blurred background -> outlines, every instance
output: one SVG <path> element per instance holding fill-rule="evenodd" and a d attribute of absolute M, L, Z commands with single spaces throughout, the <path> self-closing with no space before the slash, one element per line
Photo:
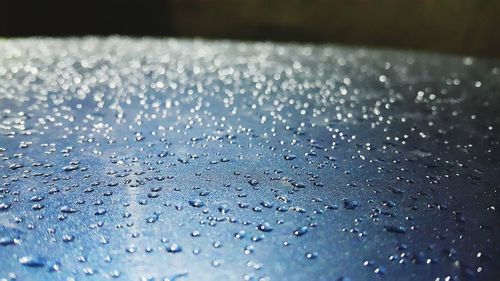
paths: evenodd
<path fill-rule="evenodd" d="M 333 43 L 348 45 L 385 47 L 401 49 L 415 49 L 465 55 L 500 57 L 500 1 L 496 0 L 315 0 L 163 0 L 138 1 L 112 0 L 92 1 L 20 1 L 0 2 L 0 37 L 49 36 L 118 35 L 169 37 L 200 37 L 205 38 L 292 42 Z"/>

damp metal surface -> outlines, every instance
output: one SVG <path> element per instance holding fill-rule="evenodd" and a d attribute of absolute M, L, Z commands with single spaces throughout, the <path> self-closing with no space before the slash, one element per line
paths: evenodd
<path fill-rule="evenodd" d="M 500 107 L 500 61 L 397 51 L 338 47 L 219 41 L 110 38 L 0 40 L 0 280 L 390 280 L 493 280 L 500 275 L 499 265 Z"/>

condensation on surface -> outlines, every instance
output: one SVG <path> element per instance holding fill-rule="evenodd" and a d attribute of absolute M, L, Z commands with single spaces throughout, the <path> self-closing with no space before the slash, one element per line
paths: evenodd
<path fill-rule="evenodd" d="M 427 54 L 337 47 L 206 41 L 111 38 L 0 40 L 0 224 L 0 280 L 423 280 L 489 280 L 498 274 L 499 244 L 498 190 L 500 182 L 500 97 L 500 61 Z"/>

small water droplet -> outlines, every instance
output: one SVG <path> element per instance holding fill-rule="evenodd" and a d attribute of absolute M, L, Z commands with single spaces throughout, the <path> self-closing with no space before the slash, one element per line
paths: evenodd
<path fill-rule="evenodd" d="M 22 265 L 30 267 L 44 267 L 46 262 L 47 261 L 43 258 L 39 256 L 24 256 L 20 258 L 19 257 L 19 261 Z"/>
<path fill-rule="evenodd" d="M 193 207 L 199 208 L 205 206 L 205 203 L 202 201 L 198 199 L 194 199 L 196 200 L 190 200 L 188 201 L 189 205 L 191 205 Z"/>
<path fill-rule="evenodd" d="M 166 246 L 166 248 L 167 252 L 172 253 L 178 253 L 182 251 L 182 247 L 177 244 L 173 243 Z"/>
<path fill-rule="evenodd" d="M 306 226 L 304 226 L 294 230 L 293 233 L 296 236 L 301 236 L 307 233 L 308 231 L 308 227 Z"/>
<path fill-rule="evenodd" d="M 274 229 L 273 228 L 268 222 L 264 222 L 260 224 L 257 227 L 258 230 L 265 232 L 270 232 Z"/>

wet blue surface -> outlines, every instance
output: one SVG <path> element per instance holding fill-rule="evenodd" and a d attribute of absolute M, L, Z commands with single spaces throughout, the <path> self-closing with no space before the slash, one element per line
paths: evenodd
<path fill-rule="evenodd" d="M 338 280 L 494 280 L 499 274 L 499 221 L 498 212 L 500 176 L 500 61 L 416 53 L 317 46 L 113 38 L 87 39 L 0 40 L 0 176 L 0 280 Z"/>

